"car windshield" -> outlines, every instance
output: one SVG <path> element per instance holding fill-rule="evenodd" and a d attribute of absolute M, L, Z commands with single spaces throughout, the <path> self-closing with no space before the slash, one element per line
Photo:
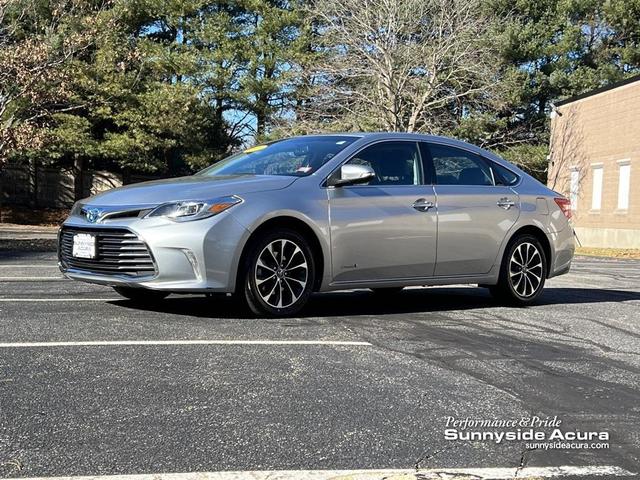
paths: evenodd
<path fill-rule="evenodd" d="M 352 136 L 309 136 L 307 137 L 298 137 L 266 144 L 254 146 L 227 158 L 201 171 L 197 175 L 217 176 L 222 175 L 240 175 L 244 174 L 263 175 L 304 176 L 314 172 L 342 150 L 359 138 Z"/>

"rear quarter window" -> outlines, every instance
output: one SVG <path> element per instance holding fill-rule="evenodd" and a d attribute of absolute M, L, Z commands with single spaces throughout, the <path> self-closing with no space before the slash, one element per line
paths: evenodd
<path fill-rule="evenodd" d="M 516 184 L 519 180 L 519 176 L 515 173 L 508 169 L 494 162 L 490 162 L 491 164 L 491 168 L 493 169 L 496 185 L 502 185 L 511 186 Z"/>

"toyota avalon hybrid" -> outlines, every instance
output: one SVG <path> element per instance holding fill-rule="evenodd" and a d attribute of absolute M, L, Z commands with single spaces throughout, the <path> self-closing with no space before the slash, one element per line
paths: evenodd
<path fill-rule="evenodd" d="M 255 314 L 272 316 L 291 315 L 302 309 L 312 293 L 342 289 L 367 288 L 379 293 L 391 293 L 409 286 L 457 284 L 478 284 L 503 301 L 520 305 L 532 304 L 541 293 L 546 279 L 568 272 L 574 252 L 574 233 L 569 221 L 571 211 L 568 200 L 495 154 L 450 138 L 411 134 L 379 133 L 316 135 L 291 138 L 246 149 L 191 176 L 136 184 L 117 188 L 77 202 L 59 232 L 59 265 L 67 278 L 111 286 L 122 296 L 139 301 L 162 299 L 171 293 L 233 293 L 242 298 Z"/>

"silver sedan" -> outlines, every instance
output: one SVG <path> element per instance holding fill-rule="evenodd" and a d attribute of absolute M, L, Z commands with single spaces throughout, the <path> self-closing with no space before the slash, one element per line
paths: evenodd
<path fill-rule="evenodd" d="M 411 134 L 380 133 L 301 136 L 253 147 L 232 156 L 192 176 L 137 184 L 114 189 L 77 202 L 59 233 L 59 263 L 67 278 L 111 286 L 123 296 L 139 301 L 160 299 L 171 293 L 233 293 L 244 299 L 254 313 L 262 315 L 290 315 L 300 311 L 314 291 L 366 288 L 385 295 L 409 286 L 457 284 L 479 284 L 501 299 L 519 305 L 531 304 L 541 293 L 546 279 L 568 272 L 574 252 L 574 233 L 569 221 L 571 210 L 568 200 L 493 153 L 453 139 Z"/>

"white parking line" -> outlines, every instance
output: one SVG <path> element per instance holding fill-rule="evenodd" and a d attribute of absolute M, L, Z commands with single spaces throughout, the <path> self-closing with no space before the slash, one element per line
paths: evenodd
<path fill-rule="evenodd" d="M 287 471 L 243 471 L 176 473 L 145 474 L 133 475 L 83 476 L 73 477 L 36 477 L 21 480 L 208 480 L 346 480 L 380 480 L 441 479 L 446 478 L 452 480 L 466 478 L 490 480 L 510 480 L 515 477 L 516 468 L 441 468 L 443 469 L 397 470 L 309 470 Z M 597 476 L 622 477 L 635 475 L 636 474 L 616 466 L 558 466 L 556 467 L 527 467 L 518 470 L 517 478 L 524 480 L 531 478 L 549 478 Z"/>
<path fill-rule="evenodd" d="M 312 340 L 116 340 L 112 341 L 71 341 L 49 342 L 4 342 L 0 343 L 0 348 L 39 348 L 77 346 L 129 346 L 133 345 L 150 346 L 185 345 L 310 345 L 333 346 L 372 346 L 370 342 L 352 341 Z"/>
<path fill-rule="evenodd" d="M 123 296 L 118 298 L 0 298 L 0 302 L 12 303 L 13 302 L 102 302 L 119 301 L 126 300 Z"/>
<path fill-rule="evenodd" d="M 7 263 L 3 264 L 0 264 L 0 268 L 59 268 L 58 265 L 50 263 L 38 265 L 39 264 L 31 264 L 27 265 L 23 264 L 14 264 Z"/>
<path fill-rule="evenodd" d="M 61 276 L 60 277 L 46 276 L 19 277 L 8 277 L 0 277 L 0 281 L 11 282 L 22 282 L 45 281 L 62 281 L 67 279 Z"/>

